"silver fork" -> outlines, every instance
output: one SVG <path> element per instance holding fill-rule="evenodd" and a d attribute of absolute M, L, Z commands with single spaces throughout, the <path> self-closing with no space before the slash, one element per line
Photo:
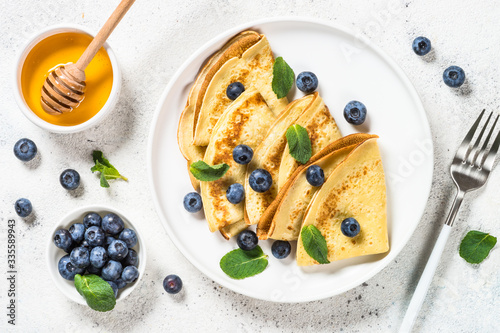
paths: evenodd
<path fill-rule="evenodd" d="M 434 275 L 445 246 L 450 234 L 453 223 L 466 193 L 479 188 L 485 184 L 493 167 L 495 159 L 500 143 L 500 132 L 496 137 L 489 150 L 487 149 L 499 117 L 497 116 L 485 139 L 482 140 L 493 114 L 494 113 L 490 113 L 486 122 L 482 127 L 476 139 L 473 144 L 473 139 L 478 130 L 485 111 L 483 110 L 467 134 L 457 151 L 450 168 L 451 176 L 456 186 L 458 191 L 449 214 L 445 222 L 417 286 L 404 318 L 399 333 L 405 333 L 410 332 L 421 308 Z"/>

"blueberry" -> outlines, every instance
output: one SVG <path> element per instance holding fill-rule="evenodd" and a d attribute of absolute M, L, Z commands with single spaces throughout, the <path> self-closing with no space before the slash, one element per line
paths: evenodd
<path fill-rule="evenodd" d="M 183 203 L 184 207 L 188 212 L 193 213 L 200 211 L 202 208 L 202 199 L 200 195 L 196 192 L 189 192 L 184 198 Z"/>
<path fill-rule="evenodd" d="M 347 218 L 342 221 L 341 226 L 341 231 L 345 236 L 350 237 L 354 237 L 359 234 L 360 230 L 360 226 L 357 220 L 353 218 Z"/>
<path fill-rule="evenodd" d="M 243 201 L 244 197 L 244 186 L 238 183 L 234 183 L 229 186 L 226 192 L 226 196 L 228 201 L 233 204 L 237 204 Z"/>
<path fill-rule="evenodd" d="M 58 265 L 58 270 L 61 276 L 64 278 L 68 280 L 74 280 L 74 276 L 77 274 L 83 274 L 85 271 L 85 269 L 76 267 L 72 264 L 70 259 L 70 255 L 65 255 L 59 260 Z"/>
<path fill-rule="evenodd" d="M 83 223 L 86 229 L 90 228 L 92 226 L 102 227 L 101 226 L 102 219 L 100 215 L 94 212 L 89 212 L 91 213 L 86 214 L 83 219 Z"/>
<path fill-rule="evenodd" d="M 74 242 L 80 244 L 84 239 L 85 232 L 85 228 L 83 224 L 79 223 L 75 223 L 69 228 L 69 232 Z"/>
<path fill-rule="evenodd" d="M 130 248 L 134 247 L 137 243 L 138 239 L 137 240 L 137 236 L 134 230 L 127 228 L 125 228 L 120 234 L 118 237 L 118 239 L 126 243 L 127 247 Z"/>
<path fill-rule="evenodd" d="M 252 189 L 257 192 L 262 193 L 268 191 L 272 184 L 272 177 L 270 173 L 266 170 L 262 169 L 255 169 L 251 174 L 249 178 L 249 184 Z"/>
<path fill-rule="evenodd" d="M 367 110 L 364 104 L 358 101 L 351 101 L 345 106 L 344 111 L 344 117 L 348 123 L 350 123 L 354 125 L 360 125 L 364 122 L 366 118 Z"/>
<path fill-rule="evenodd" d="M 75 170 L 71 169 L 65 169 L 61 174 L 59 179 L 61 186 L 67 190 L 75 190 L 80 184 L 80 177 L 79 173 Z"/>
<path fill-rule="evenodd" d="M 128 249 L 127 244 L 123 241 L 119 240 L 115 240 L 108 246 L 108 250 L 107 250 L 109 257 L 113 260 L 120 261 L 124 259 L 127 255 L 128 253 Z"/>
<path fill-rule="evenodd" d="M 73 240 L 69 231 L 65 229 L 60 229 L 55 232 L 55 234 L 53 239 L 55 246 L 63 250 L 68 253 L 70 253 L 73 247 Z"/>
<path fill-rule="evenodd" d="M 296 84 L 297 88 L 303 92 L 308 94 L 313 92 L 317 89 L 318 85 L 318 79 L 317 77 L 314 73 L 306 71 L 301 73 L 297 76 Z"/>
<path fill-rule="evenodd" d="M 36 156 L 37 152 L 37 147 L 35 143 L 31 140 L 26 138 L 21 138 L 23 139 L 18 140 L 14 146 L 13 150 L 16 157 L 20 160 L 26 162 L 31 160 Z"/>
<path fill-rule="evenodd" d="M 272 244 L 272 248 L 271 248 L 273 256 L 277 258 L 278 259 L 283 259 L 287 257 L 290 254 L 291 250 L 291 246 L 289 242 L 287 241 L 277 240 Z"/>
<path fill-rule="evenodd" d="M 16 211 L 17 215 L 21 217 L 25 217 L 29 216 L 32 212 L 32 206 L 31 201 L 25 198 L 21 198 L 16 201 L 14 206 Z"/>
<path fill-rule="evenodd" d="M 76 247 L 71 251 L 70 258 L 71 262 L 75 267 L 80 268 L 87 268 L 90 264 L 90 253 L 88 248 L 84 247 Z"/>
<path fill-rule="evenodd" d="M 98 275 L 99 277 L 101 274 L 101 268 L 94 267 L 92 264 L 87 267 L 87 272 L 90 274 Z"/>
<path fill-rule="evenodd" d="M 237 145 L 233 150 L 232 155 L 235 162 L 239 164 L 245 165 L 249 163 L 252 160 L 253 156 L 253 152 L 252 148 L 246 145 Z"/>
<path fill-rule="evenodd" d="M 87 240 L 84 239 L 81 243 L 80 246 L 90 248 L 92 248 Z"/>
<path fill-rule="evenodd" d="M 118 292 L 118 287 L 116 283 L 112 281 L 105 281 L 112 287 L 114 294 L 116 300 Z"/>
<path fill-rule="evenodd" d="M 100 246 L 97 246 L 92 249 L 90 253 L 90 264 L 94 267 L 98 268 L 102 268 L 106 263 L 108 260 L 108 254 L 105 248 Z"/>
<path fill-rule="evenodd" d="M 120 278 L 118 278 L 115 282 L 118 288 L 118 289 L 122 289 L 128 284 Z"/>
<path fill-rule="evenodd" d="M 113 213 L 109 213 L 102 218 L 102 228 L 107 234 L 114 235 L 118 235 L 124 228 L 124 223 L 122 219 L 117 215 Z"/>
<path fill-rule="evenodd" d="M 106 264 L 102 269 L 101 273 L 101 277 L 105 280 L 115 281 L 121 276 L 122 270 L 122 264 L 117 261 L 111 260 L 106 263 Z"/>
<path fill-rule="evenodd" d="M 85 239 L 91 247 L 100 246 L 104 245 L 104 244 L 106 240 L 106 236 L 103 230 L 100 228 L 96 226 L 91 226 L 86 230 L 85 235 Z"/>
<path fill-rule="evenodd" d="M 420 37 L 415 38 L 412 45 L 413 50 L 417 55 L 422 56 L 423 56 L 429 53 L 431 49 L 431 43 L 429 39 L 425 37 L 420 36 Z"/>
<path fill-rule="evenodd" d="M 237 239 L 237 244 L 242 250 L 247 251 L 253 250 L 257 245 L 258 243 L 258 239 L 254 231 L 249 230 L 245 230 L 238 234 Z"/>
<path fill-rule="evenodd" d="M 137 268 L 134 266 L 128 266 L 124 268 L 122 273 L 121 275 L 121 279 L 126 283 L 131 283 L 135 281 L 139 276 L 139 272 Z"/>
<path fill-rule="evenodd" d="M 238 98 L 245 90 L 245 89 L 242 83 L 238 82 L 234 82 L 230 84 L 229 85 L 226 90 L 227 97 L 232 100 L 234 100 Z"/>
<path fill-rule="evenodd" d="M 106 238 L 106 242 L 105 245 L 107 245 L 106 248 L 115 240 L 117 240 L 112 236 L 107 236 Z"/>
<path fill-rule="evenodd" d="M 163 282 L 163 286 L 166 292 L 170 294 L 177 294 L 182 288 L 182 280 L 176 275 L 173 274 L 166 276 Z"/>
<path fill-rule="evenodd" d="M 450 66 L 444 71 L 443 76 L 444 83 L 450 87 L 456 88 L 461 86 L 464 83 L 465 79 L 465 73 L 462 68 L 461 68 L 457 66 Z"/>
<path fill-rule="evenodd" d="M 123 265 L 128 266 L 133 266 L 138 267 L 139 260 L 138 255 L 136 251 L 132 249 L 129 249 L 128 252 L 127 256 L 122 260 Z"/>
<path fill-rule="evenodd" d="M 306 179 L 309 183 L 310 185 L 315 186 L 320 186 L 324 183 L 325 179 L 324 172 L 322 168 L 316 165 L 312 165 L 310 166 L 309 166 L 306 172 Z"/>

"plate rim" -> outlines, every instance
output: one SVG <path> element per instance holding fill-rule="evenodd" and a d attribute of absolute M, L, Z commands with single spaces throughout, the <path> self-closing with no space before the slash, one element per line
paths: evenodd
<path fill-rule="evenodd" d="M 321 19 L 306 17 L 294 17 L 280 16 L 250 21 L 221 32 L 202 45 L 190 56 L 184 61 L 174 74 L 165 88 L 158 102 L 151 122 L 147 147 L 148 181 L 156 212 L 169 238 L 179 251 L 192 265 L 209 278 L 232 291 L 252 298 L 275 303 L 284 303 L 295 304 L 321 300 L 339 295 L 364 283 L 383 270 L 397 257 L 413 235 L 416 229 L 421 222 L 428 202 L 434 176 L 434 144 L 430 124 L 424 107 L 416 89 L 403 70 L 388 54 L 376 45 L 367 37 L 363 37 L 366 47 L 370 48 L 385 61 L 403 82 L 409 93 L 416 104 L 420 117 L 427 126 L 424 126 L 425 135 L 430 138 L 431 149 L 429 154 L 431 162 L 430 167 L 430 180 L 424 190 L 427 196 L 421 207 L 417 207 L 419 218 L 405 238 L 403 239 L 399 248 L 391 248 L 385 257 L 379 260 L 381 264 L 374 267 L 357 279 L 332 292 L 326 292 L 320 296 L 304 297 L 299 300 L 277 300 L 269 298 L 265 298 L 246 289 L 232 285 L 228 287 L 225 281 L 198 264 L 198 260 L 189 254 L 184 245 L 175 237 L 166 217 L 161 208 L 153 177 L 153 145 L 156 134 L 155 130 L 166 98 L 173 85 L 191 63 L 210 47 L 239 32 L 259 25 L 277 23 L 307 23 L 314 24 L 339 31 L 356 39 L 356 33 L 340 25 Z"/>

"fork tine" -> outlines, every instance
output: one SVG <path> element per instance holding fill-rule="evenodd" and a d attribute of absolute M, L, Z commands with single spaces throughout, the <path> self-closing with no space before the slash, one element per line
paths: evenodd
<path fill-rule="evenodd" d="M 484 108 L 481 113 L 465 137 L 458 150 L 456 156 L 465 162 L 468 155 L 469 155 L 471 148 L 470 143 L 478 127 L 485 112 Z"/>
<path fill-rule="evenodd" d="M 478 156 L 481 151 L 479 148 L 479 145 L 488 125 L 489 122 L 493 114 L 493 112 L 491 112 L 488 117 L 480 132 L 480 133 L 470 151 L 469 156 L 473 157 L 468 159 L 470 165 L 473 166 Z"/>
<path fill-rule="evenodd" d="M 487 156 L 488 156 L 487 147 L 489 142 L 497 123 L 499 116 L 497 115 L 493 124 L 481 148 L 482 155 L 481 156 L 479 164 L 478 162 L 478 167 L 482 167 Z"/>
<path fill-rule="evenodd" d="M 483 168 L 488 171 L 491 171 L 500 145 L 500 132 L 499 132 L 496 137 L 487 155 L 486 156 L 486 152 L 483 157 L 484 162 L 485 163 L 479 166 L 479 167 Z M 486 157 L 485 161 L 484 157 Z"/>

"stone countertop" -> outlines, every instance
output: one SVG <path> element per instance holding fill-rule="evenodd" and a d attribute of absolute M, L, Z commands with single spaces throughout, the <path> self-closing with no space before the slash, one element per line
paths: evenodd
<path fill-rule="evenodd" d="M 0 7 L 0 102 L 0 185 L 2 194 L 0 202 L 0 263 L 6 272 L 7 219 L 16 219 L 19 271 L 17 285 L 17 330 L 24 332 L 71 331 L 122 332 L 130 331 L 290 332 L 396 332 L 452 200 L 455 191 L 447 170 L 455 149 L 480 109 L 496 110 L 499 106 L 500 70 L 497 59 L 500 52 L 498 21 L 500 6 L 497 1 L 446 0 L 430 2 L 409 0 L 319 1 L 221 1 L 138 0 L 109 40 L 119 59 L 123 73 L 122 95 L 116 108 L 107 122 L 82 133 L 67 135 L 47 133 L 29 122 L 20 112 L 13 98 L 12 75 L 16 53 L 29 36 L 47 26 L 58 23 L 76 23 L 97 31 L 119 1 L 18 0 L 1 2 Z M 366 36 L 392 57 L 404 70 L 419 92 L 429 120 L 435 146 L 435 164 L 432 191 L 422 220 L 408 244 L 392 263 L 366 283 L 341 295 L 321 301 L 299 304 L 279 304 L 256 300 L 235 293 L 213 282 L 193 267 L 173 245 L 162 227 L 152 202 L 145 165 L 147 140 L 154 109 L 165 86 L 182 63 L 205 42 L 227 29 L 246 22 L 271 16 L 300 16 L 324 19 L 346 27 Z M 44 260 L 49 232 L 61 217 L 77 207 L 93 203 L 105 203 L 127 211 L 141 225 L 149 245 L 146 272 L 135 291 L 111 312 L 102 314 L 72 302 L 57 290 L 50 277 Z M 459 215 L 415 328 L 415 332 L 499 332 L 500 258 L 497 248 L 481 266 L 468 265 L 458 254 L 459 242 L 468 230 L 477 229 L 500 236 L 498 222 L 500 172 L 493 172 L 486 187 L 468 196 Z M 100 188 L 96 176 L 86 171 L 91 167 L 90 154 L 93 149 L 103 150 L 111 161 L 131 179 L 128 183 L 116 181 L 108 191 Z M 34 163 L 23 164 L 12 155 L 13 144 L 21 137 L 30 137 L 39 147 L 39 156 Z M 454 63 L 466 71 L 468 89 L 457 91 L 445 86 L 441 78 L 443 70 Z M 59 173 L 67 167 L 79 170 L 84 190 L 73 196 L 57 184 Z M 425 60 L 412 54 L 411 41 L 420 34 L 432 40 L 433 56 Z M 175 296 L 167 295 L 162 288 L 162 279 L 169 273 L 179 274 L 184 282 L 183 292 Z M 33 203 L 35 216 L 24 221 L 15 215 L 12 204 L 20 197 L 28 197 Z M 6 312 L 8 284 L 3 277 L 0 281 L 0 305 Z M 0 330 L 12 330 L 4 314 L 0 322 Z"/>

